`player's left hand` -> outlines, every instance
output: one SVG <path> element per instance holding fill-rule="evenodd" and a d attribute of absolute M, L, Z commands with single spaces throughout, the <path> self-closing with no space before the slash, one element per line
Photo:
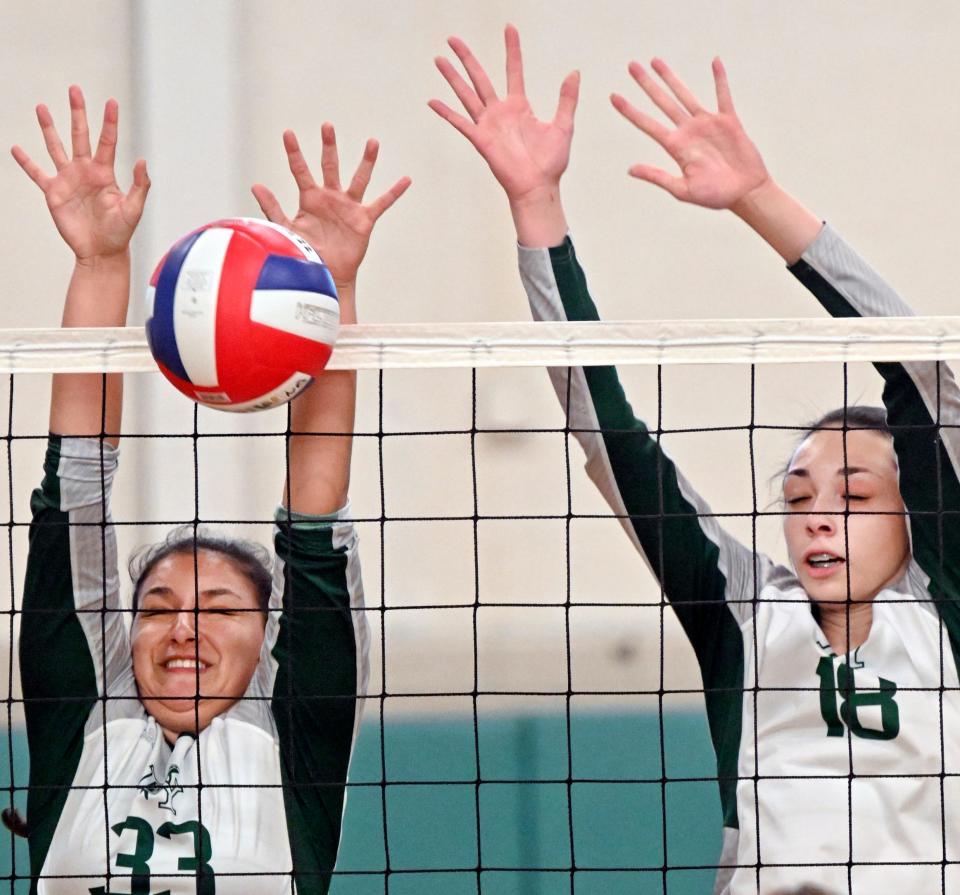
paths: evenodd
<path fill-rule="evenodd" d="M 611 100 L 615 108 L 626 118 L 665 149 L 681 169 L 679 177 L 651 165 L 637 164 L 628 169 L 631 175 L 659 186 L 681 201 L 716 209 L 732 208 L 754 191 L 770 183 L 771 179 L 759 151 L 747 135 L 735 111 L 724 67 L 717 57 L 712 66 L 718 105 L 717 113 L 705 109 L 691 91 L 662 60 L 654 59 L 651 66 L 670 90 L 666 90 L 637 62 L 630 63 L 629 72 L 649 98 L 673 124 L 671 128 L 634 107 L 620 94 L 612 94 Z"/>
<path fill-rule="evenodd" d="M 324 123 L 321 130 L 322 140 L 321 166 L 322 184 L 315 181 L 293 131 L 284 132 L 283 141 L 290 169 L 299 190 L 299 208 L 292 220 L 287 217 L 275 195 L 265 185 L 257 184 L 252 187 L 252 192 L 265 216 L 272 222 L 288 227 L 308 241 L 319 254 L 338 287 L 352 284 L 366 252 L 372 230 L 377 220 L 410 187 L 410 177 L 402 177 L 391 188 L 367 205 L 363 205 L 363 197 L 370 180 L 379 150 L 378 141 L 368 140 L 361 160 L 348 187 L 342 189 L 335 132 L 332 124 Z"/>

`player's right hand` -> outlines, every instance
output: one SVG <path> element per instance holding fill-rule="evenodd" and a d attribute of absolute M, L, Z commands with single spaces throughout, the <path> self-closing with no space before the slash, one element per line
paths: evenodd
<path fill-rule="evenodd" d="M 467 138 L 487 162 L 512 204 L 534 201 L 539 194 L 555 193 L 561 177 L 568 165 L 579 87 L 579 72 L 573 72 L 562 82 L 559 101 L 554 118 L 548 122 L 536 118 L 525 93 L 519 33 L 511 24 L 505 28 L 507 91 L 503 97 L 498 96 L 490 78 L 464 41 L 456 37 L 449 38 L 449 45 L 460 61 L 470 80 L 469 85 L 449 60 L 443 57 L 435 58 L 437 67 L 464 107 L 467 116 L 458 113 L 438 99 L 429 100 L 428 106 Z"/>
<path fill-rule="evenodd" d="M 12 147 L 12 155 L 27 175 L 43 192 L 56 227 L 79 261 L 90 262 L 124 253 L 142 214 L 150 183 L 144 159 L 140 159 L 135 163 L 132 187 L 124 194 L 116 182 L 114 167 L 117 138 L 118 106 L 114 99 L 107 100 L 96 152 L 92 154 L 84 98 L 81 89 L 74 85 L 69 88 L 71 119 L 71 155 L 66 153 L 47 105 L 37 105 L 37 117 L 47 150 L 56 170 L 53 175 L 48 174 L 19 146 Z"/>

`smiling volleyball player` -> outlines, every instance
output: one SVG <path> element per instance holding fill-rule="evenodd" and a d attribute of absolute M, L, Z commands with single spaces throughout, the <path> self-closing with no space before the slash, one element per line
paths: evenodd
<path fill-rule="evenodd" d="M 122 401 L 122 377 L 88 374 L 54 376 L 44 481 L 32 498 L 33 515 L 20 640 L 20 659 L 31 766 L 28 814 L 32 893 L 57 893 L 326 893 L 337 856 L 347 770 L 367 676 L 367 635 L 354 527 L 346 504 L 352 438 L 295 435 L 289 439 L 288 489 L 278 512 L 273 573 L 262 563 L 263 548 L 182 531 L 143 554 L 135 564 L 134 617 L 129 637 L 119 607 L 116 543 L 109 515 L 110 488 L 117 468 Z M 143 210 L 149 184 L 144 161 L 136 163 L 131 190 L 122 194 L 113 175 L 118 105 L 107 102 L 98 146 L 91 152 L 83 95 L 70 88 L 72 153 L 67 154 L 45 105 L 37 107 L 39 125 L 56 173 L 48 175 L 17 146 L 13 157 L 43 192 L 54 222 L 76 259 L 63 313 L 63 326 L 121 326 L 126 320 L 130 273 L 128 245 Z M 269 219 L 292 227 L 321 254 L 338 287 L 342 321 L 355 322 L 355 278 L 375 222 L 410 184 L 405 178 L 366 207 L 361 202 L 376 159 L 378 145 L 370 140 L 351 185 L 340 188 L 334 129 L 323 126 L 323 184 L 315 184 L 292 132 L 283 136 L 291 170 L 299 188 L 300 211 L 291 223 L 265 186 L 253 190 Z M 292 403 L 292 428 L 295 433 L 352 432 L 356 374 L 330 371 Z"/>
<path fill-rule="evenodd" d="M 613 368 L 554 369 L 550 377 L 587 457 L 587 470 L 658 578 L 697 654 L 715 752 L 725 831 L 715 890 L 722 895 L 780 891 L 814 881 L 841 892 L 880 893 L 960 891 L 956 871 L 960 793 L 955 775 L 960 766 L 957 658 L 960 648 L 960 530 L 955 512 L 960 509 L 960 437 L 950 425 L 960 420 L 960 396 L 949 368 L 932 363 L 879 364 L 887 409 L 849 407 L 827 415 L 802 435 L 783 476 L 784 528 L 792 569 L 778 566 L 730 537 L 631 410 Z M 614 96 L 615 107 L 669 152 L 681 169 L 680 177 L 640 164 L 631 171 L 685 202 L 734 211 L 771 245 L 829 312 L 837 316 L 911 314 L 909 308 L 838 236 L 774 183 L 736 116 L 722 65 L 714 63 L 719 112 L 708 112 L 665 64 L 653 63 L 670 93 L 634 62 L 632 76 L 673 125 L 665 125 Z M 430 106 L 473 143 L 507 193 L 520 247 L 520 271 L 535 318 L 591 321 L 599 318 L 568 232 L 558 186 L 569 159 L 579 75 L 564 80 L 554 120 L 538 121 L 526 100 L 518 34 L 507 28 L 507 93 L 501 97 L 463 40 L 449 41 L 471 83 L 442 57 L 436 64 L 467 112 L 465 117 L 436 99 Z"/>

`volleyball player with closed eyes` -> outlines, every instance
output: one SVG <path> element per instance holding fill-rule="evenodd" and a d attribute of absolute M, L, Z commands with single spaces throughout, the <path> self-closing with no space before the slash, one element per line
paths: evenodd
<path fill-rule="evenodd" d="M 960 393 L 948 367 L 934 363 L 877 364 L 884 381 L 884 408 L 847 407 L 831 412 L 806 429 L 787 462 L 782 481 L 785 535 L 791 567 L 782 567 L 731 537 L 634 413 L 612 367 L 552 369 L 551 380 L 587 459 L 587 470 L 658 579 L 694 648 L 701 671 L 723 813 L 723 844 L 714 891 L 723 895 L 781 891 L 813 882 L 837 891 L 861 893 L 960 891 L 955 868 L 960 816 L 960 720 L 957 701 L 960 646 L 960 429 Z M 833 316 L 908 315 L 911 309 L 829 225 L 824 225 L 774 181 L 737 117 L 723 65 L 713 61 L 718 111 L 707 110 L 664 62 L 652 62 L 659 81 L 635 62 L 630 74 L 666 119 L 656 118 L 614 95 L 614 107 L 676 160 L 680 174 L 638 164 L 630 172 L 687 203 L 733 211 L 784 257 L 789 269 Z M 597 320 L 598 313 L 569 235 L 559 185 L 568 163 L 580 80 L 576 72 L 564 80 L 553 120 L 537 120 L 526 98 L 518 34 L 506 28 L 507 91 L 501 95 L 462 39 L 449 41 L 467 76 L 442 57 L 436 62 L 466 114 L 434 99 L 429 105 L 474 145 L 507 193 L 519 244 L 520 274 L 537 320 Z"/>
<path fill-rule="evenodd" d="M 366 684 L 368 642 L 355 532 L 347 502 L 356 383 L 353 372 L 327 372 L 292 403 L 288 463 L 278 457 L 275 476 L 286 484 L 276 516 L 275 557 L 257 546 L 183 528 L 134 558 L 132 620 L 128 633 L 120 602 L 116 543 L 109 507 L 121 429 L 122 376 L 60 373 L 53 380 L 49 438 L 42 485 L 32 495 L 33 510 L 19 649 L 31 768 L 27 820 L 33 893 L 65 893 L 326 893 L 339 845 L 347 771 Z M 17 146 L 13 157 L 43 192 L 54 223 L 76 259 L 63 311 L 63 326 L 122 326 L 126 320 L 130 279 L 129 245 L 150 188 L 144 161 L 136 162 L 131 190 L 123 194 L 113 176 L 118 104 L 108 100 L 98 145 L 91 149 L 83 95 L 70 88 L 71 152 L 64 147 L 45 105 L 36 111 L 54 172 L 48 173 Z M 268 219 L 291 227 L 319 251 L 338 287 L 342 321 L 355 322 L 355 278 L 375 222 L 408 186 L 406 178 L 368 205 L 361 204 L 377 155 L 377 143 L 369 141 L 352 183 L 341 188 L 333 127 L 323 126 L 323 181 L 314 182 L 292 131 L 283 139 L 299 192 L 300 210 L 291 222 L 266 186 L 253 191 Z M 160 479 L 177 471 L 157 469 Z"/>

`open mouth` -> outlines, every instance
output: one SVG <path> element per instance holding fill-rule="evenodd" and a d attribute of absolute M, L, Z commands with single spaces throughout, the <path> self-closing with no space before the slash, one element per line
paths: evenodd
<path fill-rule="evenodd" d="M 838 567 L 844 563 L 844 558 L 828 553 L 823 552 L 819 553 L 813 553 L 806 557 L 806 562 L 811 568 L 824 570 Z"/>

